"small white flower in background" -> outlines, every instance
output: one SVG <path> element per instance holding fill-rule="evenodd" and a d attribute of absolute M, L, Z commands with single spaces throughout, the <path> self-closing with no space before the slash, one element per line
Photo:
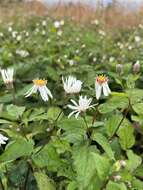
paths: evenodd
<path fill-rule="evenodd" d="M 46 36 L 46 31 L 44 29 L 42 32 L 43 37 L 45 34 Z"/>
<path fill-rule="evenodd" d="M 57 33 L 58 36 L 62 36 L 62 32 L 63 34 L 62 30 L 59 30 Z"/>
<path fill-rule="evenodd" d="M 132 46 L 130 46 L 132 45 L 128 46 L 128 50 L 132 50 Z"/>
<path fill-rule="evenodd" d="M 77 51 L 74 53 L 79 54 L 79 50 L 75 50 Z"/>
<path fill-rule="evenodd" d="M 18 33 L 17 31 L 13 31 L 12 33 L 12 37 L 15 38 L 16 38 L 16 37 Z"/>
<path fill-rule="evenodd" d="M 89 100 L 86 96 L 82 97 L 84 96 L 80 96 L 78 102 L 79 103 L 75 102 L 72 98 L 71 101 L 73 104 L 74 105 L 70 105 L 69 103 L 68 108 L 71 108 L 69 109 L 74 110 L 69 114 L 68 118 L 69 118 L 74 114 L 75 114 L 75 118 L 76 118 L 78 117 L 80 113 L 82 113 L 86 112 L 87 109 L 92 108 L 96 105 L 91 105 L 92 99 L 93 98 L 89 98 Z"/>
<path fill-rule="evenodd" d="M 135 36 L 135 42 L 139 43 L 141 40 L 140 36 Z"/>
<path fill-rule="evenodd" d="M 104 96 L 108 96 L 111 92 L 111 91 L 108 85 L 108 78 L 107 77 L 103 75 L 98 75 L 100 76 L 96 77 L 95 84 L 96 95 L 96 99 L 99 99 L 101 97 L 102 91 L 103 89 L 103 92 Z"/>
<path fill-rule="evenodd" d="M 68 60 L 70 66 L 73 66 L 75 64 L 74 60 Z"/>
<path fill-rule="evenodd" d="M 47 41 L 49 44 L 51 41 L 51 39 L 48 38 Z"/>
<path fill-rule="evenodd" d="M 13 30 L 11 26 L 8 28 L 8 32 L 12 32 L 12 30 Z"/>
<path fill-rule="evenodd" d="M 79 93 L 81 90 L 82 86 L 82 82 L 81 81 L 76 79 L 76 78 L 72 76 L 69 76 L 65 78 L 65 81 L 63 77 L 62 76 L 63 85 L 64 89 L 67 94 L 72 94 Z"/>
<path fill-rule="evenodd" d="M 102 36 L 106 36 L 106 32 L 102 30 L 99 30 L 99 34 Z"/>
<path fill-rule="evenodd" d="M 22 37 L 21 35 L 18 35 L 16 39 L 17 41 L 21 41 Z"/>
<path fill-rule="evenodd" d="M 76 38 L 76 41 L 79 42 L 81 40 L 78 38 Z"/>
<path fill-rule="evenodd" d="M 46 20 L 43 20 L 42 23 L 43 26 L 46 26 L 47 24 Z"/>
<path fill-rule="evenodd" d="M 55 21 L 54 23 L 54 27 L 58 29 L 58 27 L 59 29 L 61 25 L 59 21 Z"/>
<path fill-rule="evenodd" d="M 37 33 L 40 31 L 39 28 L 36 28 L 35 31 Z"/>
<path fill-rule="evenodd" d="M 93 53 L 90 52 L 88 56 L 91 57 L 93 56 Z"/>
<path fill-rule="evenodd" d="M 114 57 L 110 57 L 109 60 L 109 62 L 112 62 L 116 59 Z"/>
<path fill-rule="evenodd" d="M 92 20 L 91 23 L 92 24 L 99 25 L 99 20 L 95 19 L 96 20 Z"/>
<path fill-rule="evenodd" d="M 5 144 L 7 143 L 5 142 L 9 139 L 8 138 L 1 134 L 0 135 L 0 145 Z"/>
<path fill-rule="evenodd" d="M 82 44 L 81 48 L 85 48 L 87 46 L 84 44 Z"/>
<path fill-rule="evenodd" d="M 26 32 L 25 35 L 27 37 L 29 37 L 29 32 Z"/>
<path fill-rule="evenodd" d="M 14 69 L 13 68 L 9 68 L 7 69 L 1 69 L 0 72 L 1 72 L 2 78 L 4 82 L 7 86 L 8 87 L 12 88 L 13 86 L 13 81 Z"/>
<path fill-rule="evenodd" d="M 61 26 L 63 26 L 65 22 L 63 21 L 65 20 L 61 20 L 60 23 Z"/>
<path fill-rule="evenodd" d="M 141 24 L 139 24 L 139 28 L 143 29 L 143 25 Z"/>
<path fill-rule="evenodd" d="M 47 88 L 46 83 L 47 85 L 47 80 L 38 79 L 34 79 L 36 80 L 33 80 L 34 85 L 31 87 L 33 88 L 31 88 L 26 92 L 25 97 L 29 97 L 31 94 L 36 93 L 39 91 L 40 94 L 42 99 L 45 101 L 48 101 L 50 96 L 51 99 L 52 97 L 53 99 L 53 97 L 50 90 Z"/>
<path fill-rule="evenodd" d="M 93 59 L 93 62 L 96 62 L 97 60 L 97 58 L 95 56 Z"/>
<path fill-rule="evenodd" d="M 64 55 L 64 58 L 67 59 L 69 57 L 66 55 Z"/>
<path fill-rule="evenodd" d="M 1 31 L 0 33 L 0 37 L 4 37 L 4 35 Z"/>
<path fill-rule="evenodd" d="M 24 50 L 16 50 L 16 54 L 22 56 L 20 57 L 25 57 L 29 56 L 29 52 Z"/>

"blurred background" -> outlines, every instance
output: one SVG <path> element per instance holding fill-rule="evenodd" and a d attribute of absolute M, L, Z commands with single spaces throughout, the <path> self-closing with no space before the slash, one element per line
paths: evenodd
<path fill-rule="evenodd" d="M 7 20 L 19 15 L 22 20 L 27 19 L 30 15 L 44 16 L 61 17 L 72 18 L 76 22 L 88 22 L 95 18 L 100 19 L 105 26 L 112 27 L 126 27 L 135 26 L 142 22 L 143 12 L 143 0 L 0 0 L 0 20 Z"/>

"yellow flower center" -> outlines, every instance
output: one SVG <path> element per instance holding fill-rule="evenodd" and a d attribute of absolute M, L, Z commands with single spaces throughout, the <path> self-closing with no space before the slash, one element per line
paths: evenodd
<path fill-rule="evenodd" d="M 36 80 L 33 80 L 33 83 L 37 86 L 45 86 L 47 84 L 47 80 L 38 79 L 34 79 Z"/>
<path fill-rule="evenodd" d="M 108 81 L 108 78 L 104 75 L 99 75 L 96 79 L 97 82 L 101 84 L 102 84 Z"/>

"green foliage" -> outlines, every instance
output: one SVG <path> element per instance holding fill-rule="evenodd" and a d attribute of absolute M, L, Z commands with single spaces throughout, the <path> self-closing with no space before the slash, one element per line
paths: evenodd
<path fill-rule="evenodd" d="M 142 85 L 143 63 L 142 53 L 143 45 L 142 41 L 143 37 L 143 31 L 139 27 L 131 28 L 126 31 L 116 31 L 116 36 L 113 31 L 104 31 L 102 23 L 85 25 L 77 24 L 68 19 L 61 20 L 60 28 L 55 28 L 54 18 L 44 17 L 32 17 L 23 24 L 18 18 L 11 23 L 0 23 L 0 68 L 14 67 L 14 78 L 13 85 L 9 82 L 5 84 L 1 76 L 0 79 L 0 189 L 13 190 L 101 190 L 143 190 L 142 176 L 143 172 L 142 155 L 143 133 L 143 89 Z M 33 93 L 28 97 L 25 97 L 25 93 L 33 86 L 32 79 L 45 79 L 46 86 L 51 92 L 54 98 L 49 98 L 48 102 L 43 101 L 39 92 Z M 85 95 L 89 98 L 92 98 L 93 109 L 81 110 L 84 105 L 76 107 L 80 113 L 77 119 L 73 116 L 69 118 L 71 99 L 79 103 L 79 95 Z M 79 80 L 83 81 L 80 93 L 69 94 L 65 93 L 62 82 L 62 77 L 66 77 L 70 75 L 74 76 Z M 112 93 L 108 96 L 104 96 L 103 92 L 99 99 L 96 98 L 95 87 L 95 77 L 102 74 L 108 77 L 107 81 Z M 140 64 L 140 70 L 135 70 L 134 65 L 138 60 Z M 140 42 L 135 41 L 136 36 L 141 38 Z M 1 139 L 5 135 L 5 140 Z"/>

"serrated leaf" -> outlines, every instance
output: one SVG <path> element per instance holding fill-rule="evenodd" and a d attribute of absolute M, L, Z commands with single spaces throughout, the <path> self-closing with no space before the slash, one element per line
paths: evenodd
<path fill-rule="evenodd" d="M 120 143 L 122 148 L 125 150 L 129 149 L 130 148 L 134 145 L 135 141 L 134 133 L 134 129 L 131 125 L 129 121 L 125 120 L 124 121 L 120 127 L 117 134 L 118 134 Z"/>
<path fill-rule="evenodd" d="M 110 119 L 107 120 L 105 124 L 108 136 L 111 137 L 115 134 L 114 133 L 116 130 L 122 118 L 122 116 L 118 114 L 115 115 L 108 118 Z"/>
<path fill-rule="evenodd" d="M 47 166 L 49 170 L 56 171 L 57 171 L 58 167 L 62 164 L 62 160 L 60 160 L 60 158 L 57 152 L 56 153 L 56 149 L 50 144 L 47 144 L 46 146 L 37 153 L 35 152 L 36 153 L 32 155 L 32 159 L 36 166 L 40 168 L 46 167 Z"/>
<path fill-rule="evenodd" d="M 131 171 L 132 172 L 137 169 L 137 167 L 141 165 L 142 161 L 142 158 L 134 153 L 133 152 L 132 150 L 128 150 L 127 153 L 128 158 L 127 163 L 127 169 Z"/>
<path fill-rule="evenodd" d="M 39 190 L 56 190 L 56 187 L 55 189 L 54 185 L 49 178 L 44 172 L 34 172 L 34 175 L 36 179 L 38 187 Z"/>
<path fill-rule="evenodd" d="M 110 164 L 109 159 L 108 159 L 102 155 L 100 155 L 96 153 L 92 153 L 93 157 L 93 162 L 95 165 L 95 169 L 96 167 L 97 173 L 98 175 L 101 180 L 104 180 L 108 177 L 110 169 Z"/>
<path fill-rule="evenodd" d="M 106 190 L 127 190 L 127 189 L 124 183 L 117 183 L 110 181 L 109 182 L 107 185 Z"/>
<path fill-rule="evenodd" d="M 30 140 L 28 141 L 21 137 L 21 138 L 16 139 L 7 145 L 5 150 L 3 154 L 0 155 L 0 163 L 6 162 L 10 162 L 17 159 L 18 158 L 22 157 L 23 156 L 28 156 L 32 153 L 33 149 L 33 141 Z"/>
<path fill-rule="evenodd" d="M 23 112 L 25 111 L 25 107 L 23 106 L 17 106 L 12 104 L 7 106 L 7 110 L 8 114 L 16 118 L 17 120 L 21 115 L 22 117 Z"/>
<path fill-rule="evenodd" d="M 115 158 L 114 159 L 114 154 L 108 141 L 106 137 L 100 133 L 96 133 L 96 132 L 92 135 L 92 139 L 98 143 L 103 149 L 106 153 L 110 159 L 114 160 Z"/>
<path fill-rule="evenodd" d="M 61 115 L 60 114 L 62 110 L 59 107 L 51 107 L 48 109 L 47 118 L 52 120 L 56 120 L 58 117 L 60 117 L 59 119 L 61 118 L 62 114 Z M 59 115 L 60 115 L 60 116 Z"/>

